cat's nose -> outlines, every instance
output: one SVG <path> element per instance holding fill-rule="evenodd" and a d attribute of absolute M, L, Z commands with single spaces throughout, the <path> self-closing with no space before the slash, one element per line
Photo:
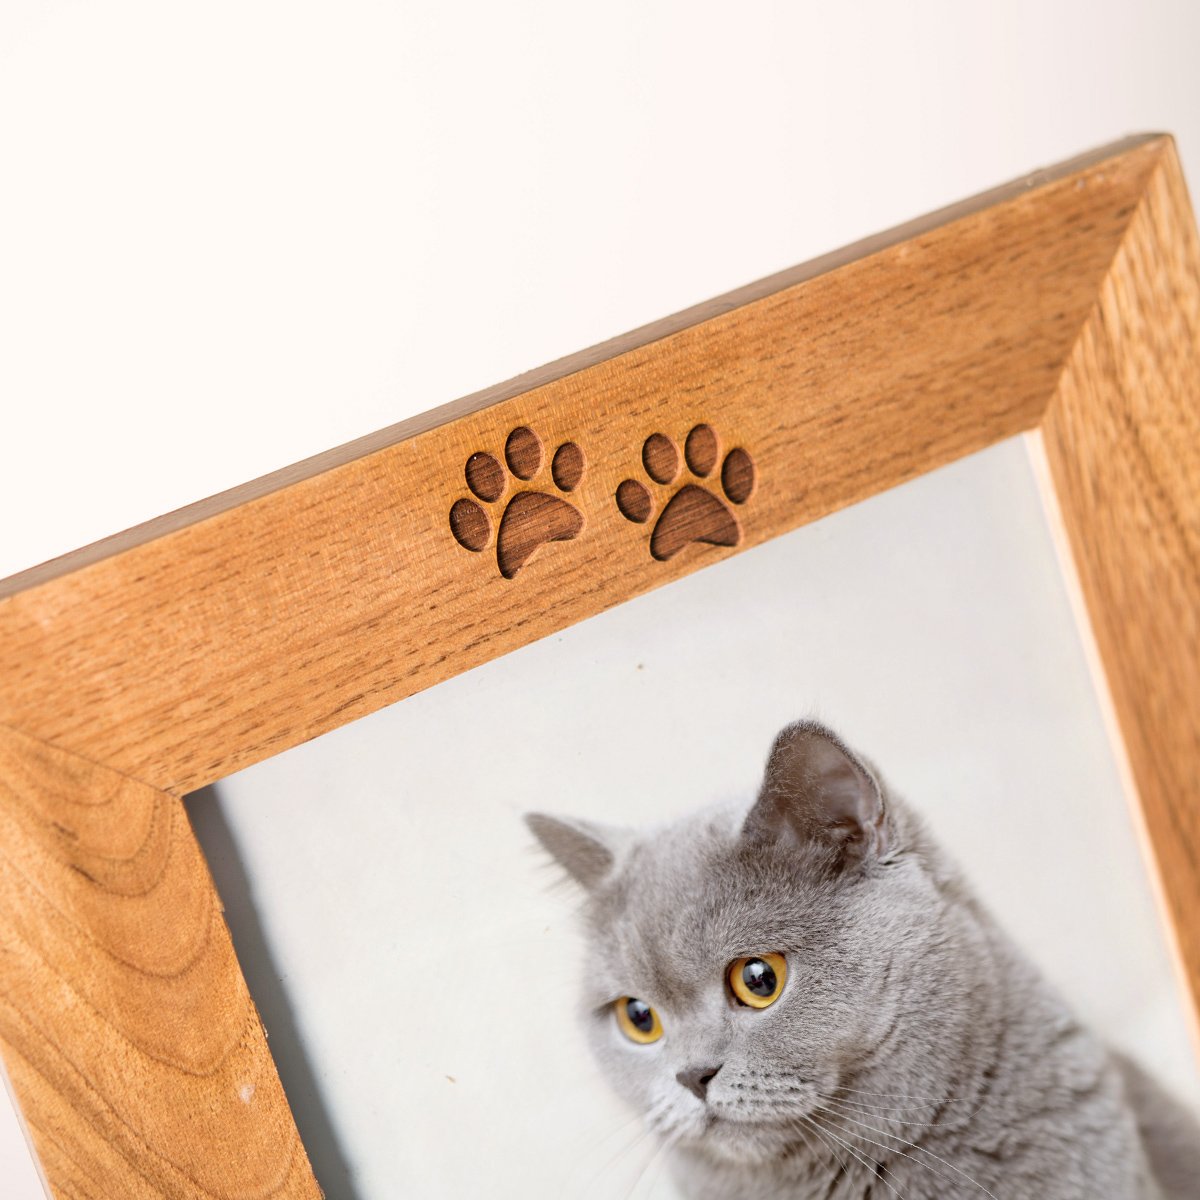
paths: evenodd
<path fill-rule="evenodd" d="M 703 1102 L 706 1098 L 707 1087 L 721 1068 L 717 1066 L 695 1067 L 678 1072 L 676 1076 L 678 1082 L 693 1093 Z"/>

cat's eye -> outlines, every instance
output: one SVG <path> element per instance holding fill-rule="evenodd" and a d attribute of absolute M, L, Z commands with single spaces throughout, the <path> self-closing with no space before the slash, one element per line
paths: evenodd
<path fill-rule="evenodd" d="M 737 959 L 729 967 L 727 978 L 730 989 L 737 1002 L 747 1006 L 761 1009 L 768 1007 L 776 1001 L 783 990 L 787 974 L 786 960 L 779 953 L 764 953 L 757 956 L 750 956 Z"/>
<path fill-rule="evenodd" d="M 619 1028 L 632 1041 L 643 1044 L 655 1042 L 663 1035 L 663 1028 L 657 1013 L 651 1006 L 640 1000 L 629 997 L 623 997 L 614 1003 L 614 1010 Z"/>

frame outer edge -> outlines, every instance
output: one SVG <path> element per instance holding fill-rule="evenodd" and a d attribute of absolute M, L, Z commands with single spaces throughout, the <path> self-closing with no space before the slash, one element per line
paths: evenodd
<path fill-rule="evenodd" d="M 1185 689 L 1181 720 L 1171 726 L 1171 732 L 1157 738 L 1152 726 L 1148 733 L 1127 711 L 1142 682 L 1136 663 L 1120 653 L 1124 597 L 1119 587 L 1114 598 L 1112 575 L 1087 557 L 1087 538 L 1101 526 L 1101 514 L 1088 506 L 1094 499 L 1094 478 L 1113 477 L 1119 464 L 1127 462 L 1129 440 L 1116 437 L 1117 447 L 1126 446 L 1126 457 L 1108 456 L 1109 445 L 1093 445 L 1095 462 L 1072 464 L 1069 454 L 1080 446 L 1078 422 L 1090 430 L 1094 415 L 1088 405 L 1096 396 L 1111 393 L 1110 400 L 1118 406 L 1136 395 L 1147 378 L 1155 385 L 1146 393 L 1154 404 L 1165 400 L 1171 413 L 1182 411 L 1185 424 L 1188 412 L 1194 417 L 1198 357 L 1195 349 L 1197 252 L 1195 230 L 1170 142 L 1162 139 L 1136 142 L 1113 159 L 1100 159 L 1089 177 L 1110 189 L 1115 206 L 1127 195 L 1138 202 L 1132 221 L 1117 230 L 1116 219 L 1127 220 L 1124 209 L 1109 214 L 1109 224 L 1101 231 L 1074 232 L 1079 238 L 1091 237 L 1092 258 L 1082 256 L 1061 269 L 1077 269 L 1078 277 L 1069 280 L 1072 298 L 1085 292 L 1090 300 L 1100 277 L 1104 277 L 1099 300 L 1076 337 L 1049 411 L 1044 411 L 1062 365 L 1062 358 L 1040 362 L 1035 370 L 1031 366 L 1012 378 L 1023 386 L 1016 400 L 1010 397 L 1010 408 L 978 419 L 983 425 L 972 434 L 959 433 L 956 441 L 920 440 L 933 439 L 941 432 L 921 427 L 911 429 L 910 435 L 920 450 L 898 465 L 886 485 L 940 465 L 940 462 L 1037 424 L 1044 412 L 1043 434 L 1078 560 L 1082 580 L 1097 627 L 1097 638 L 1105 655 L 1105 665 L 1114 684 L 1114 695 L 1194 987 L 1197 979 L 1200 949 L 1197 947 L 1197 910 L 1191 903 L 1200 893 L 1194 858 L 1180 855 L 1177 841 L 1167 834 L 1171 821 L 1183 821 L 1194 835 L 1197 825 L 1194 779 L 1199 756 L 1195 745 L 1200 724 L 1200 699 Z M 72 903 L 83 904 L 82 898 L 92 895 L 85 877 L 69 866 L 72 844 L 64 845 L 55 830 L 72 827 L 57 820 L 65 815 L 71 822 L 80 819 L 79 797 L 101 794 L 109 804 L 113 796 L 124 797 L 123 804 L 168 814 L 179 802 L 167 791 L 136 783 L 112 767 L 100 767 L 56 748 L 50 742 L 59 743 L 60 735 L 43 736 L 41 741 L 0 727 L 0 747 L 9 747 L 0 773 L 0 819 L 16 823 L 15 831 L 0 831 L 0 854 L 7 863 L 27 852 L 57 870 L 61 894 L 73 897 Z M 34 600 L 35 620 L 30 629 L 54 630 L 57 619 L 82 597 L 93 606 L 92 617 L 99 622 L 122 615 L 86 592 L 81 576 L 93 577 L 107 569 L 104 562 L 93 563 L 76 574 L 43 584 Z M 12 972 L 0 974 L 0 1035 L 11 1044 L 11 1028 L 23 1020 L 38 1019 L 55 987 L 45 980 L 23 997 L 15 995 Z M 241 993 L 249 1018 L 249 1037 L 259 1058 L 266 1061 L 264 1080 L 272 1079 L 279 1086 L 260 1026 L 236 963 L 220 988 L 219 1010 L 228 1014 L 231 1002 L 237 1002 Z M 1153 503 L 1158 503 L 1156 487 L 1166 486 L 1169 513 L 1194 516 L 1194 499 L 1189 501 L 1188 488 L 1194 494 L 1197 475 L 1167 471 L 1165 485 L 1152 471 L 1149 480 L 1138 476 L 1134 496 L 1143 495 L 1148 485 Z M 43 1086 L 19 1063 L 14 1084 L 34 1128 L 51 1158 L 63 1162 L 61 1140 L 49 1136 L 40 1101 L 30 1104 L 33 1089 Z M 1191 342 L 1186 337 L 1171 339 L 1165 357 L 1140 353 L 1136 349 L 1154 341 L 1155 331 L 1145 325 L 1155 308 L 1155 291 L 1165 284 L 1170 289 L 1165 301 L 1161 295 L 1157 302 L 1159 315 L 1167 327 L 1175 329 L 1182 322 L 1191 331 Z M 294 1169 L 305 1158 L 302 1146 L 283 1178 L 293 1181 L 269 1194 L 312 1197 L 320 1194 L 305 1161 L 302 1170 Z M 366 693 L 349 696 L 326 721 L 326 727 L 337 726 L 390 700 Z M 318 488 L 320 475 L 290 485 L 303 518 L 300 531 L 311 531 L 313 519 L 315 489 Z M 151 1195 L 236 1197 L 241 1193 L 222 1187 L 219 1191 L 196 1191 L 175 1184 L 134 1191 L 131 1187 L 116 1194 L 137 1197 Z M 559 380 L 545 386 L 546 398 L 540 411 L 549 414 L 564 397 L 583 404 L 575 389 L 575 379 Z M 91 963 L 107 962 L 94 943 L 111 931 L 106 922 L 119 920 L 111 915 L 116 901 L 107 901 L 111 911 L 99 921 L 94 938 L 91 931 L 82 939 L 78 952 L 92 955 Z M 460 420 L 463 432 L 453 441 L 447 461 L 453 461 L 463 448 L 457 442 L 475 437 L 491 410 L 476 410 Z M 199 870 L 190 872 L 191 895 L 217 906 L 220 910 L 203 858 L 199 859 Z M 752 530 L 747 544 L 755 543 L 820 514 L 819 507 L 801 508 L 790 517 L 791 525 Z M 113 750 L 117 724 L 106 729 L 92 728 L 77 753 L 98 753 L 92 749 L 93 743 Z M 1171 757 L 1174 775 L 1164 783 L 1188 783 L 1186 772 L 1191 769 L 1193 787 L 1172 790 L 1158 778 L 1163 759 L 1156 751 L 1172 755 L 1182 748 L 1182 757 Z M 25 894 L 21 902 L 3 918 L 15 922 L 30 920 L 24 900 L 36 905 L 37 897 L 20 880 L 15 886 Z M 281 1116 L 276 1128 L 276 1137 L 295 1138 L 295 1145 L 300 1146 L 282 1091 L 277 1098 L 286 1121 Z M 879 268 L 878 258 L 851 264 L 862 281 L 862 295 L 870 299 L 871 272 Z M 912 251 L 924 252 L 936 231 L 913 238 L 912 245 L 893 246 L 888 252 L 898 258 Z M 77 1122 L 94 1102 L 91 1093 L 82 1094 L 74 1107 L 68 1105 L 64 1120 Z M 1132 561 L 1137 562 L 1139 546 L 1146 541 L 1125 530 L 1125 540 L 1117 543 Z M 181 786 L 203 781 L 205 769 L 212 778 L 215 762 L 198 768 L 190 779 L 186 774 L 169 774 Z M 840 504 L 864 497 L 861 481 L 843 481 Z M 152 774 L 163 759 L 151 757 L 124 765 L 136 774 Z M 5 645 L 5 608 L 10 616 L 21 593 L 0 601 L 0 647 Z M 112 1135 L 93 1138 L 91 1143 L 94 1154 L 114 1154 Z M 284 749 L 281 737 L 260 740 L 257 758 Z M 44 665 L 71 679 L 73 664 L 50 655 Z M 520 644 L 520 636 L 492 643 L 489 653 L 477 656 L 481 660 Z M 58 732 L 74 744 L 85 717 L 82 712 L 74 723 L 70 721 Z M 177 531 L 177 549 L 199 544 L 194 539 L 201 527 Z M 220 737 L 248 737 L 245 727 L 219 726 L 219 732 L 210 735 L 218 741 Z M 803 285 L 820 298 L 830 276 L 819 276 Z M 107 829 L 102 825 L 94 833 L 102 839 L 128 829 L 128 822 L 119 822 Z M 143 954 L 154 947 L 145 945 L 139 935 L 128 944 L 131 953 Z M 29 813 L 44 805 L 58 816 L 30 821 Z M 1035 210 L 1013 201 L 1009 216 L 1016 221 L 1020 213 L 1032 214 Z M 161 725 L 174 713 L 169 703 L 152 715 Z M 387 468 L 377 466 L 373 485 L 389 483 Z M 103 1069 L 113 1056 L 96 1049 L 96 1069 Z M 229 942 L 223 921 L 215 920 L 216 940 Z M 698 336 L 696 326 L 672 335 L 687 340 Z M 15 723 L 23 725 L 21 703 L 10 708 Z M 1105 270 L 1097 268 L 1094 278 L 1089 272 L 1103 249 Z M 163 1031 L 153 1021 L 146 1028 L 148 1037 L 160 1037 Z M 1188 620 L 1187 606 L 1162 610 Z M 243 1142 L 234 1134 L 221 1145 L 241 1149 Z M 1193 571 L 1191 592 L 1193 629 L 1197 598 Z M 1105 238 L 1115 234 L 1118 247 L 1115 259 Z M 1151 589 L 1151 609 L 1164 602 L 1162 595 Z M 798 437 L 803 425 L 788 430 L 781 440 Z M 1032 323 L 1043 310 L 1030 309 L 1025 320 Z M 1155 428 L 1155 414 L 1136 428 Z M 35 767 L 40 774 L 32 786 L 26 774 Z M 821 413 L 813 414 L 809 429 L 818 429 Z M 28 937 L 39 936 L 37 922 L 27 928 Z M 661 581 L 696 568 L 691 563 Z M 778 296 L 767 296 L 756 303 L 779 303 Z M 90 668 L 103 680 L 106 672 L 94 664 Z M 727 312 L 713 321 L 727 321 L 737 316 Z M 882 440 L 891 428 L 885 424 L 876 436 Z M 602 420 L 613 420 L 612 408 L 601 413 Z M 146 996 L 131 995 L 131 1002 L 144 1004 Z M 322 729 L 311 725 L 304 736 L 313 736 Z M 1012 283 L 1019 296 L 1012 298 L 1012 304 L 1025 294 L 1019 293 L 1019 280 Z M 1168 587 L 1166 604 L 1172 606 L 1176 600 Z M 978 261 L 958 265 L 978 271 Z M 193 1143 L 189 1131 L 181 1135 L 185 1145 Z M 200 1148 L 211 1155 L 213 1147 L 211 1140 Z M 610 596 L 599 607 L 604 607 L 621 599 Z M 1122 331 L 1119 342 L 1112 340 L 1112 329 Z M 184 1032 L 189 1037 L 197 1031 L 193 1022 Z M 826 409 L 844 423 L 847 415 Z M 246 507 L 270 499 L 269 495 L 247 503 Z M 607 373 L 611 364 L 600 363 L 601 374 Z M 928 348 L 935 365 L 938 361 L 933 347 Z M 1145 671 L 1151 673 L 1149 660 L 1141 662 Z M 987 371 L 989 363 L 978 363 L 978 370 Z M 1188 537 L 1176 540 L 1186 550 Z M 87 931 L 93 930 L 86 922 L 77 927 Z M 1173 257 L 1163 249 L 1175 245 Z M 52 966 L 63 969 L 56 955 Z M 130 568 L 130 576 L 136 578 L 136 564 Z M 1043 377 L 1049 379 L 1044 392 L 1041 389 Z M 1161 641 L 1163 621 L 1156 626 Z M 177 845 L 187 847 L 187 838 L 177 841 Z M 1172 695 L 1175 681 L 1165 686 Z M 1112 361 L 1099 362 L 1106 352 Z M 91 819 L 95 813 L 84 811 L 84 818 Z M 514 398 L 530 404 L 526 395 Z M 37 726 L 27 732 L 43 734 Z M 1074 336 L 1078 326 L 1065 331 Z M 72 1194 L 64 1184 L 61 1194 Z M 113 1135 L 124 1136 L 114 1126 Z M 53 924 L 52 914 L 43 921 Z M 169 946 L 170 931 L 164 929 Z M 1193 408 L 1186 407 L 1190 395 Z M 15 640 L 9 648 L 20 648 Z M 178 817 L 186 830 L 181 811 Z M 1180 310 L 1172 313 L 1170 303 Z M 107 715 L 114 719 L 118 709 Z M 131 855 L 136 866 L 138 854 Z M 65 1168 L 59 1178 L 66 1180 Z M 1056 194 L 1065 194 L 1065 185 Z"/>
<path fill-rule="evenodd" d="M 1121 738 L 1118 759 L 1126 755 L 1169 920 L 1196 1016 L 1200 1008 L 1200 241 L 1177 154 L 1169 144 L 1148 185 L 1069 360 L 1039 432 Z"/>

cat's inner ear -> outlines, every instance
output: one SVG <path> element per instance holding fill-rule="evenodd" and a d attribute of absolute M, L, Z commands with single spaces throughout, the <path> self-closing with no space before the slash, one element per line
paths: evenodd
<path fill-rule="evenodd" d="M 743 826 L 743 836 L 755 841 L 791 841 L 803 844 L 819 843 L 835 851 L 844 865 L 885 854 L 888 840 L 887 817 L 884 801 L 875 778 L 831 730 L 814 721 L 803 721 L 785 728 L 777 737 L 769 757 L 760 793 Z"/>
<path fill-rule="evenodd" d="M 553 816 L 541 813 L 527 813 L 524 818 L 527 825 L 545 850 L 585 889 L 593 890 L 613 871 L 619 855 L 631 837 L 627 831 L 573 818 Z"/>

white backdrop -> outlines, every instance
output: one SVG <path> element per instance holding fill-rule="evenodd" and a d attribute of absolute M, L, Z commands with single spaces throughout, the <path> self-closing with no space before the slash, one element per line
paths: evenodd
<path fill-rule="evenodd" d="M 1011 3 L 994 10 L 959 3 L 761 4 L 739 10 L 706 1 L 654 5 L 335 3 L 80 3 L 8 0 L 0 10 L 0 445 L 0 575 L 11 572 L 1132 130 L 1174 131 L 1191 178 L 1200 177 L 1200 7 L 1183 0 Z M 33 1193 L 19 1141 L 0 1155 L 14 1197 Z"/>

